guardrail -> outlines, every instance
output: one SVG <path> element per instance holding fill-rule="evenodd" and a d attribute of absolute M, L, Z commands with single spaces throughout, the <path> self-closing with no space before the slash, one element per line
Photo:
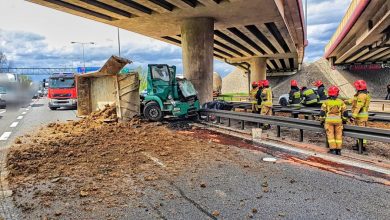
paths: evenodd
<path fill-rule="evenodd" d="M 245 128 L 245 122 L 257 123 L 259 127 L 262 124 L 268 124 L 273 125 L 277 127 L 277 137 L 281 137 L 281 127 L 285 127 L 290 128 L 299 129 L 300 134 L 299 137 L 299 141 L 302 142 L 304 138 L 303 133 L 304 130 L 308 130 L 316 132 L 321 132 L 325 134 L 325 130 L 320 121 L 298 119 L 294 118 L 290 118 L 277 116 L 268 116 L 250 113 L 234 112 L 230 111 L 218 110 L 212 110 L 202 109 L 200 112 L 201 116 L 205 116 L 207 122 L 210 121 L 210 116 L 212 115 L 216 117 L 217 124 L 221 122 L 221 118 L 224 118 L 228 120 L 227 126 L 230 127 L 231 125 L 231 120 L 236 120 L 241 122 L 241 129 L 244 130 Z M 381 129 L 365 127 L 361 127 L 348 125 L 344 125 L 343 135 L 346 136 L 358 139 L 359 140 L 359 153 L 362 154 L 363 150 L 363 139 L 365 139 L 382 142 L 390 143 L 390 130 L 386 129 Z"/>
<path fill-rule="evenodd" d="M 274 112 L 282 112 L 291 113 L 291 117 L 296 118 L 297 118 L 299 114 L 301 114 L 305 115 L 306 119 L 308 119 L 313 116 L 319 115 L 320 111 L 320 107 L 303 107 L 301 108 L 284 106 L 278 105 L 274 105 Z M 369 120 L 377 121 L 390 122 L 390 113 L 384 112 L 374 112 L 370 111 L 369 114 L 370 112 Z M 252 104 L 248 102 L 229 102 L 235 108 L 251 109 Z"/>

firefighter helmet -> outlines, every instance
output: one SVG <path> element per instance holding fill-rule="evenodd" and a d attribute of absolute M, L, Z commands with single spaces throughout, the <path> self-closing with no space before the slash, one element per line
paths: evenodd
<path fill-rule="evenodd" d="M 263 80 L 262 83 L 264 87 L 265 87 L 269 86 L 269 81 L 267 80 Z"/>
<path fill-rule="evenodd" d="M 290 82 L 291 86 L 297 87 L 298 85 L 298 84 L 297 80 L 291 80 L 291 84 Z"/>
<path fill-rule="evenodd" d="M 257 82 L 257 84 L 259 87 L 263 87 L 263 81 L 261 80 Z"/>
<path fill-rule="evenodd" d="M 354 87 L 357 88 L 355 89 L 359 91 L 361 90 L 365 90 L 367 89 L 367 85 L 365 81 L 363 80 L 358 80 L 354 82 Z"/>
<path fill-rule="evenodd" d="M 324 84 L 323 83 L 321 80 L 318 80 L 313 83 L 314 85 L 314 86 L 318 87 Z"/>
<path fill-rule="evenodd" d="M 335 97 L 339 95 L 339 88 L 335 86 L 331 86 L 328 90 L 328 95 L 331 96 Z"/>
<path fill-rule="evenodd" d="M 252 86 L 258 86 L 258 84 L 255 80 L 253 83 L 252 81 Z"/>

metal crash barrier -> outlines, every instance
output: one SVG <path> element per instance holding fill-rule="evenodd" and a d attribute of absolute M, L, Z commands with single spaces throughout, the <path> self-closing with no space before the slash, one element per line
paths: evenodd
<path fill-rule="evenodd" d="M 214 116 L 216 118 L 216 122 L 220 123 L 222 118 L 229 120 L 226 126 L 231 127 L 231 120 L 236 120 L 241 122 L 241 129 L 244 130 L 245 128 L 245 122 L 250 122 L 255 123 L 259 126 L 262 124 L 268 124 L 276 126 L 277 130 L 277 137 L 281 137 L 281 127 L 285 127 L 290 128 L 299 129 L 299 141 L 303 142 L 304 137 L 303 135 L 303 131 L 306 130 L 317 132 L 321 132 L 325 134 L 325 130 L 319 121 L 299 119 L 295 118 L 290 118 L 278 116 L 268 116 L 251 113 L 239 112 L 228 111 L 220 110 L 214 110 L 202 109 L 200 112 L 201 118 L 206 120 L 206 122 L 210 122 L 210 116 Z M 381 129 L 365 127 L 361 127 L 348 125 L 344 125 L 343 135 L 349 137 L 355 138 L 359 140 L 359 153 L 362 154 L 363 152 L 363 139 L 377 141 L 381 142 L 390 143 L 390 130 L 386 129 Z"/>

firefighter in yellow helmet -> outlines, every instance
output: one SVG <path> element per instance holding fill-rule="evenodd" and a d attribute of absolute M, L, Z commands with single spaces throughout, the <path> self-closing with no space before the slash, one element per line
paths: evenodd
<path fill-rule="evenodd" d="M 328 90 L 328 94 L 329 98 L 325 100 L 321 107 L 321 111 L 320 114 L 321 118 L 324 123 L 324 127 L 326 131 L 327 139 L 330 148 L 329 153 L 336 155 L 341 155 L 342 141 L 343 123 L 346 119 L 345 117 L 346 107 L 345 103 L 340 99 L 338 97 L 339 93 L 339 89 L 335 86 L 331 86 Z"/>
<path fill-rule="evenodd" d="M 250 99 L 252 106 L 252 112 L 258 112 L 257 102 L 256 95 L 258 91 L 258 83 L 256 82 L 252 82 L 252 89 L 250 91 Z"/>
<path fill-rule="evenodd" d="M 367 127 L 368 117 L 368 111 L 371 99 L 371 97 L 368 91 L 367 90 L 367 85 L 365 81 L 363 80 L 358 80 L 354 82 L 354 86 L 357 92 L 356 93 L 353 98 L 350 99 L 345 101 L 346 104 L 352 105 L 351 109 L 352 113 L 352 117 L 350 119 L 351 123 L 352 123 L 357 126 Z M 363 151 L 366 151 L 366 147 L 364 145 L 366 145 L 367 141 L 363 140 Z M 358 150 L 359 141 L 358 139 L 356 146 L 354 146 L 353 150 Z"/>
<path fill-rule="evenodd" d="M 261 94 L 261 100 L 262 98 L 261 106 L 261 110 L 260 114 L 263 115 L 272 115 L 272 108 L 273 104 L 272 95 L 272 91 L 269 85 L 269 81 L 267 80 L 263 80 L 263 90 Z M 270 127 L 270 125 L 265 125 L 264 124 L 263 129 L 269 129 Z"/>

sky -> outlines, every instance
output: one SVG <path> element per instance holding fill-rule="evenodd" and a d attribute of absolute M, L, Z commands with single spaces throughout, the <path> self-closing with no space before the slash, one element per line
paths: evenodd
<path fill-rule="evenodd" d="M 83 66 L 81 45 L 71 44 L 71 41 L 84 42 L 94 42 L 95 44 L 85 46 L 85 58 L 86 66 L 101 66 L 108 57 L 113 54 L 118 55 L 117 28 L 93 21 L 44 7 L 22 0 L 0 0 L 0 51 L 4 52 L 15 67 L 74 67 Z M 322 57 L 325 46 L 334 32 L 349 5 L 352 0 L 308 0 L 308 37 L 309 45 L 306 49 L 305 56 L 305 62 L 312 62 Z M 181 53 L 181 48 L 173 45 L 124 30 L 120 30 L 121 48 L 121 55 L 133 61 L 133 67 L 145 66 L 149 63 L 165 63 L 178 66 L 178 70 L 182 72 Z M 214 64 L 215 71 L 226 77 L 235 67 L 216 60 Z"/>

